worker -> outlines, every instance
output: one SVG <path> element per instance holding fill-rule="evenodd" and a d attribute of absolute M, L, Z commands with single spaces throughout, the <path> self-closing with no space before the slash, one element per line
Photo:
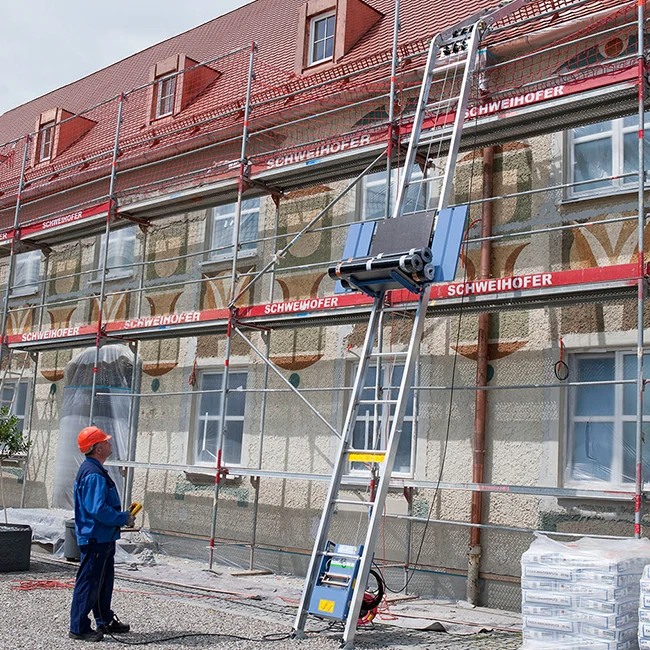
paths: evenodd
<path fill-rule="evenodd" d="M 80 550 L 80 562 L 73 593 L 69 638 L 86 641 L 101 641 L 105 633 L 115 634 L 128 632 L 131 627 L 117 618 L 111 608 L 114 577 L 115 542 L 120 536 L 120 528 L 124 526 L 132 527 L 136 518 L 128 512 L 120 510 L 120 500 L 115 484 L 104 467 L 105 460 L 112 454 L 111 436 L 94 425 L 83 429 L 78 436 L 78 447 L 86 457 L 77 474 L 74 487 L 75 517 L 75 529 Z M 97 629 L 92 629 L 88 614 L 92 611 Z"/>

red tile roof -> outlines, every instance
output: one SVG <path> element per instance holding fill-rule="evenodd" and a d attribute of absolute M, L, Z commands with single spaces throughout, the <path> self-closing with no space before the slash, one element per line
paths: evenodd
<path fill-rule="evenodd" d="M 151 47 L 88 76 L 11 110 L 0 116 L 0 142 L 6 142 L 32 131 L 40 113 L 56 106 L 77 113 L 115 95 L 148 82 L 150 67 L 155 63 L 169 56 L 182 52 L 198 61 L 204 61 L 255 41 L 259 47 L 259 57 L 267 63 L 292 73 L 294 67 L 298 22 L 298 10 L 305 0 L 257 0 L 252 3 Z M 441 1 L 426 3 L 422 0 L 402 0 L 400 43 L 404 43 L 430 36 L 481 8 L 496 4 L 496 0 L 466 0 L 462 3 Z M 363 58 L 390 46 L 392 39 L 394 0 L 366 0 L 368 4 L 384 14 L 384 18 L 363 37 L 344 60 L 349 61 Z"/>
<path fill-rule="evenodd" d="M 155 45 L 81 79 L 6 112 L 0 116 L 0 144 L 18 138 L 33 130 L 35 122 L 41 112 L 56 107 L 78 113 L 120 93 L 148 82 L 151 65 L 181 51 L 197 61 L 205 61 L 254 42 L 258 43 L 260 60 L 289 73 L 294 72 L 299 10 L 306 0 L 256 0 L 251 3 L 197 27 Z M 465 0 L 461 2 L 451 2 L 447 0 L 402 0 L 400 43 L 405 44 L 427 38 L 480 10 L 502 4 L 495 0 Z M 364 59 L 390 47 L 392 40 L 394 0 L 363 0 L 385 16 L 370 29 L 340 62 L 344 64 Z M 518 18 L 543 14 L 550 10 L 562 10 L 571 0 L 535 0 L 516 14 Z M 572 20 L 580 13 L 597 11 L 599 6 L 613 5 L 611 0 L 594 0 L 571 12 Z M 549 24 L 557 25 L 558 13 L 549 16 Z"/>
<path fill-rule="evenodd" d="M 239 154 L 235 140 L 241 136 L 242 108 L 248 68 L 247 48 L 254 40 L 258 45 L 251 126 L 254 132 L 249 157 L 262 156 L 283 147 L 307 146 L 340 135 L 341 127 L 350 128 L 349 116 L 339 125 L 331 111 L 374 96 L 385 103 L 393 27 L 394 0 L 364 0 L 384 15 L 335 66 L 323 66 L 325 70 L 309 76 L 296 75 L 295 67 L 300 8 L 306 0 L 259 0 L 156 45 L 82 79 L 0 115 L 0 144 L 31 132 L 40 113 L 56 107 L 84 115 L 96 125 L 78 141 L 47 163 L 28 166 L 21 222 L 43 215 L 44 206 L 35 199 L 48 197 L 48 214 L 84 207 L 107 195 L 107 173 L 112 157 L 118 101 L 107 101 L 123 92 L 139 87 L 125 102 L 118 161 L 120 181 L 117 194 L 146 193 L 150 184 L 161 181 L 189 183 L 217 175 L 218 169 L 230 171 Z M 223 57 L 212 65 L 221 75 L 176 116 L 149 123 L 151 104 L 150 88 L 142 87 L 150 81 L 151 66 L 180 52 L 199 62 Z M 424 0 L 402 0 L 400 46 L 402 53 L 422 52 L 432 35 L 493 4 L 496 0 L 466 0 L 464 4 L 439 0 L 424 8 Z M 616 0 L 592 0 L 566 10 L 575 0 L 533 0 L 501 25 L 506 28 L 489 35 L 487 43 L 498 43 L 547 26 L 557 30 L 558 25 L 620 2 Z M 0 229 L 11 222 L 21 163 L 20 146 L 0 146 Z M 304 121 L 292 136 L 301 139 L 281 144 L 288 135 L 275 125 L 326 109 L 331 112 L 317 123 Z M 178 161 L 161 177 L 161 167 L 151 165 L 179 153 Z M 340 81 L 341 73 L 362 70 L 352 81 Z M 56 192 L 75 184 L 80 189 L 67 196 Z M 363 111 L 377 111 L 379 106 L 366 104 L 356 119 L 363 120 Z M 369 64 L 382 62 L 384 66 L 369 71 Z M 128 174 L 137 164 L 142 166 L 139 174 Z M 511 25 L 529 17 L 535 22 Z M 406 77 L 414 67 L 405 66 Z M 634 1 L 621 7 L 635 7 Z"/>

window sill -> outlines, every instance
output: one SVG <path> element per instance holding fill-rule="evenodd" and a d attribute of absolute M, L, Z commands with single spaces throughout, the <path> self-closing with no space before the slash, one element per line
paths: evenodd
<path fill-rule="evenodd" d="M 637 187 L 635 186 L 628 187 L 618 188 L 614 187 L 600 193 L 596 193 L 572 196 L 560 200 L 560 205 L 568 205 L 579 204 L 590 201 L 609 200 L 623 196 L 637 196 Z M 650 190 L 650 185 L 646 185 L 645 190 L 646 192 Z"/>
<path fill-rule="evenodd" d="M 116 274 L 112 275 L 110 274 L 106 276 L 106 282 L 111 282 L 127 280 L 133 278 L 133 273 L 128 273 L 122 274 Z M 87 282 L 90 286 L 97 285 L 101 283 L 101 278 L 94 278 L 96 279 L 91 279 Z"/>
<path fill-rule="evenodd" d="M 201 270 L 219 270 L 232 264 L 233 256 L 231 255 L 222 255 L 224 256 L 215 257 L 201 262 L 199 266 Z M 257 249 L 253 250 L 240 251 L 237 257 L 238 262 L 244 260 L 254 258 L 257 256 Z"/>
<path fill-rule="evenodd" d="M 329 58 L 312 63 L 306 64 L 302 71 L 301 71 L 303 75 L 307 76 L 332 69 L 335 65 L 333 58 Z"/>
<path fill-rule="evenodd" d="M 27 287 L 20 289 L 11 291 L 9 297 L 11 299 L 37 295 L 40 292 L 37 286 L 33 287 Z"/>
<path fill-rule="evenodd" d="M 581 501 L 587 501 L 592 502 L 596 501 L 609 502 L 613 501 L 622 502 L 631 502 L 634 496 L 634 484 L 625 486 L 615 485 L 605 483 L 571 482 L 561 486 L 568 489 L 591 490 L 602 492 L 607 492 L 612 491 L 611 495 L 607 494 L 580 496 L 564 496 L 558 497 L 558 501 L 568 501 L 572 502 Z M 646 483 L 641 490 L 644 498 L 650 493 L 650 483 Z M 614 494 L 618 491 L 629 491 L 629 495 Z"/>
<path fill-rule="evenodd" d="M 185 471 L 184 473 L 187 480 L 194 485 L 214 485 L 215 481 L 215 474 L 214 469 L 210 472 L 206 466 L 206 472 L 196 471 L 191 471 L 193 472 Z M 240 476 L 227 474 L 222 479 L 231 482 L 238 481 L 242 478 Z"/>
<path fill-rule="evenodd" d="M 27 454 L 20 454 L 22 455 L 17 455 L 4 458 L 2 459 L 3 465 L 10 466 L 17 466 L 22 464 L 27 461 Z"/>

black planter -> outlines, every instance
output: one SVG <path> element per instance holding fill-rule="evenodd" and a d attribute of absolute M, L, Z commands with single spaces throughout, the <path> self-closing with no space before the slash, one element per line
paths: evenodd
<path fill-rule="evenodd" d="M 30 566 L 30 554 L 31 548 L 32 530 L 30 526 L 21 524 L 8 524 L 0 523 L 0 572 L 23 571 L 29 570 Z"/>

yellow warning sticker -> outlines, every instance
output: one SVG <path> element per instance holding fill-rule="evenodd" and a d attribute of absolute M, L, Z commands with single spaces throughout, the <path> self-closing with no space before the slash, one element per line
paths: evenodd
<path fill-rule="evenodd" d="M 360 452 L 356 453 L 349 453 L 349 460 L 352 462 L 362 462 L 366 463 L 371 462 L 383 462 L 385 458 L 385 452 Z"/>
<path fill-rule="evenodd" d="M 334 601 L 325 600 L 321 599 L 319 602 L 318 610 L 323 612 L 330 613 L 334 612 L 335 605 Z"/>

